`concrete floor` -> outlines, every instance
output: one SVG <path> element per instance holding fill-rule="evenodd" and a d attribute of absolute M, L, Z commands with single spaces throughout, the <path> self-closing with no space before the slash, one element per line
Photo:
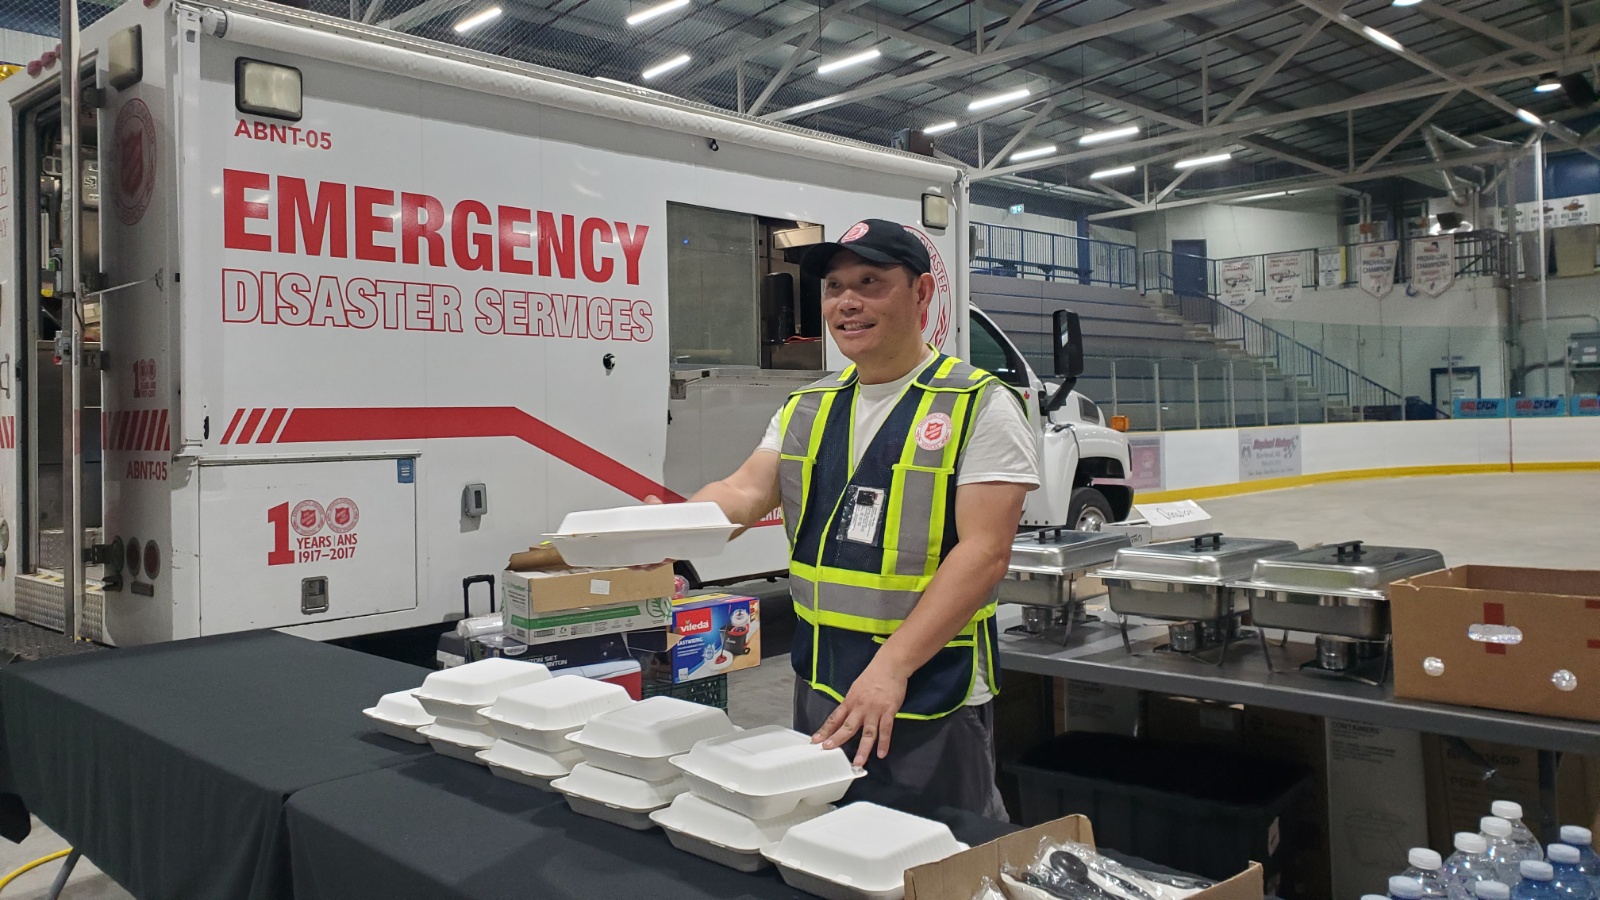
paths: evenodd
<path fill-rule="evenodd" d="M 1218 530 L 1236 536 L 1289 538 L 1303 545 L 1351 540 L 1440 550 L 1451 565 L 1486 564 L 1597 569 L 1591 548 L 1596 510 L 1600 510 L 1600 472 L 1444 476 L 1345 482 L 1203 501 Z M 774 657 L 758 667 L 730 676 L 730 716 L 738 725 L 789 724 L 793 677 L 786 658 Z M 77 900 L 125 900 L 132 897 L 86 861 L 79 864 L 63 896 Z M 33 836 L 20 847 L 0 840 L 0 875 L 67 845 L 37 822 Z M 6 900 L 44 900 L 60 863 L 55 861 L 24 876 L 7 888 Z"/>

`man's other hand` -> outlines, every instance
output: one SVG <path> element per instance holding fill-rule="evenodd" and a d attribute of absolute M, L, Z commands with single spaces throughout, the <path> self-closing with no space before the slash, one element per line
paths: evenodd
<path fill-rule="evenodd" d="M 826 750 L 840 747 L 859 735 L 859 745 L 852 765 L 863 767 L 871 757 L 875 747 L 880 760 L 888 755 L 896 715 L 904 702 L 907 689 L 907 678 L 890 671 L 889 667 L 874 661 L 854 682 L 841 705 L 832 713 L 812 738 L 813 743 L 821 743 Z"/>

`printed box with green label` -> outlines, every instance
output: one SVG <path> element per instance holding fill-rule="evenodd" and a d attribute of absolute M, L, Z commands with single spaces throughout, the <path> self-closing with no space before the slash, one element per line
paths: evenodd
<path fill-rule="evenodd" d="M 654 570 L 616 569 L 579 569 L 560 565 L 559 558 L 523 560 L 520 553 L 502 575 L 502 608 L 507 636 L 530 645 L 602 634 L 611 634 L 665 626 L 672 619 L 673 570 L 664 566 Z"/>
<path fill-rule="evenodd" d="M 760 665 L 759 602 L 756 598 L 722 593 L 704 593 L 674 600 L 666 652 L 647 652 L 639 655 L 645 680 L 680 683 L 707 678 Z"/>

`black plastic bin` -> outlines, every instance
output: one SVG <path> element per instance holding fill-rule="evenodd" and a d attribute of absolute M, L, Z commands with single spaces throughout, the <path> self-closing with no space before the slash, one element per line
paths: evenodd
<path fill-rule="evenodd" d="M 1251 860 L 1262 863 L 1269 881 L 1277 872 L 1277 849 L 1282 840 L 1280 820 L 1309 782 L 1305 767 L 1203 747 L 1148 742 L 1120 735 L 1068 732 L 1028 752 L 1009 768 L 1019 779 L 1022 824 L 1031 826 L 1073 813 L 1089 817 L 1097 844 L 1183 871 L 1221 880 L 1243 871 Z"/>

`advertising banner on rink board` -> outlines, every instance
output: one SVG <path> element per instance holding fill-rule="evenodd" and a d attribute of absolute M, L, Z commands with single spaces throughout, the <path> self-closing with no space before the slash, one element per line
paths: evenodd
<path fill-rule="evenodd" d="M 1239 257 L 1221 260 L 1219 264 L 1219 299 L 1233 309 L 1243 309 L 1251 304 L 1255 299 L 1256 286 L 1255 281 L 1255 257 Z"/>
<path fill-rule="evenodd" d="M 1299 297 L 1302 288 L 1304 254 L 1299 251 L 1269 254 L 1265 255 L 1266 287 L 1267 296 L 1276 303 L 1286 305 L 1294 303 Z"/>
<path fill-rule="evenodd" d="M 1372 296 L 1381 299 L 1393 290 L 1399 245 L 1399 241 L 1383 241 L 1356 245 L 1355 249 L 1359 279 L 1361 288 Z"/>
<path fill-rule="evenodd" d="M 1411 282 L 1419 290 L 1431 296 L 1437 297 L 1450 287 L 1454 279 L 1454 238 L 1450 235 L 1442 235 L 1412 241 Z"/>
<path fill-rule="evenodd" d="M 1265 478 L 1296 476 L 1302 474 L 1300 429 L 1296 426 L 1291 427 L 1246 429 L 1239 431 L 1239 469 L 1241 481 Z"/>

